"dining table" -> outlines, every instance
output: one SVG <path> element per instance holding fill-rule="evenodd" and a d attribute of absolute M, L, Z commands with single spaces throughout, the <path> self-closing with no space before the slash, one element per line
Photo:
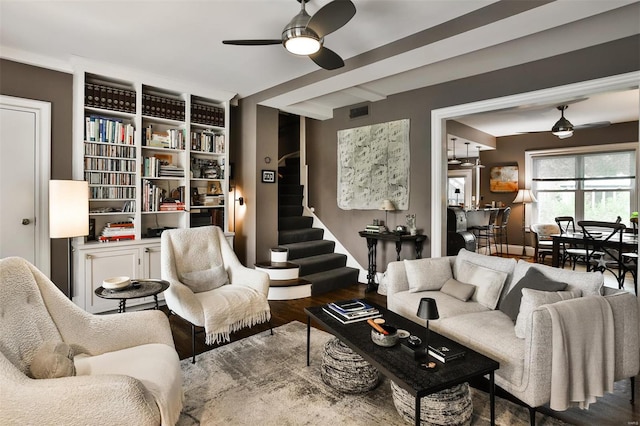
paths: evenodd
<path fill-rule="evenodd" d="M 560 249 L 563 244 L 567 244 L 572 246 L 585 247 L 585 238 L 583 232 L 568 232 L 561 234 L 552 234 L 552 267 L 560 267 Z M 638 252 L 638 234 L 629 233 L 627 234 L 623 234 L 622 243 L 617 239 L 608 240 L 602 237 L 589 240 L 589 247 L 593 247 L 596 249 L 599 247 L 607 247 L 616 248 L 620 243 L 622 246 L 622 250 L 626 252 Z"/>

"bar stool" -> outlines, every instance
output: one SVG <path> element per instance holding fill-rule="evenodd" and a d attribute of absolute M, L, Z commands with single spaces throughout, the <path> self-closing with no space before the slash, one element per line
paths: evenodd
<path fill-rule="evenodd" d="M 494 235 L 494 227 L 496 226 L 497 218 L 499 212 L 498 208 L 490 210 L 489 219 L 487 225 L 482 225 L 474 227 L 473 229 L 476 233 L 477 244 L 478 252 L 479 252 L 480 247 L 488 247 L 488 254 L 491 255 L 491 239 Z M 481 245 L 482 241 L 484 241 L 485 245 Z M 497 252 L 497 245 L 496 250 Z"/>
<path fill-rule="evenodd" d="M 508 236 L 507 227 L 511 211 L 511 207 L 506 207 L 503 211 L 498 225 L 494 227 L 494 243 L 496 247 L 496 253 L 497 251 L 497 243 L 499 240 L 500 248 L 500 253 L 502 256 L 503 250 L 503 241 L 506 246 L 506 252 L 507 256 L 509 255 L 508 250 Z"/>

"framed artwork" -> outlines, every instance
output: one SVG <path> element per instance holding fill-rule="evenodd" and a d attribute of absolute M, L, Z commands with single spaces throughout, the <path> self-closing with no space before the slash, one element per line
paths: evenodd
<path fill-rule="evenodd" d="M 265 183 L 275 183 L 276 179 L 276 172 L 273 170 L 262 170 L 262 182 Z"/>
<path fill-rule="evenodd" d="M 518 191 L 518 166 L 495 166 L 490 168 L 490 191 L 495 193 L 516 192 Z"/>
<path fill-rule="evenodd" d="M 221 183 L 220 181 L 209 181 L 207 187 L 207 194 L 212 195 L 218 195 L 223 194 Z"/>

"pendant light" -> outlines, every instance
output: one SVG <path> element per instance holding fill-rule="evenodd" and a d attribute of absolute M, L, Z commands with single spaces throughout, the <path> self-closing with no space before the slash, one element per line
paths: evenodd
<path fill-rule="evenodd" d="M 481 163 L 479 155 L 481 146 L 477 146 L 478 152 L 478 157 L 475 162 L 474 168 L 484 168 L 486 167 L 482 164 Z"/>
<path fill-rule="evenodd" d="M 466 146 L 467 144 L 466 153 L 466 158 L 464 162 L 462 162 L 461 167 L 473 167 L 474 165 L 474 163 L 470 161 L 469 156 L 469 146 L 470 142 L 465 142 Z"/>
<path fill-rule="evenodd" d="M 557 136 L 561 139 L 567 138 L 572 136 L 574 128 L 572 124 L 564 117 L 564 110 L 568 108 L 568 105 L 563 105 L 556 108 L 561 111 L 561 118 L 556 122 L 552 128 L 552 133 Z"/>
<path fill-rule="evenodd" d="M 448 164 L 451 165 L 457 165 L 461 164 L 461 161 L 456 158 L 455 147 L 455 142 L 457 138 L 452 138 L 453 146 L 453 154 L 452 158 L 448 160 Z"/>

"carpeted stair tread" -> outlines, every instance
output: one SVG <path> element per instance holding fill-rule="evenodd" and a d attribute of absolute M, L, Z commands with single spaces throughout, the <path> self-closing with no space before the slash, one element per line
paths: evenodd
<path fill-rule="evenodd" d="M 280 184 L 278 187 L 278 194 L 281 195 L 295 195 L 302 196 L 304 187 L 302 185 L 288 184 Z"/>
<path fill-rule="evenodd" d="M 278 215 L 281 219 L 283 217 L 302 216 L 303 212 L 303 206 L 301 205 L 279 205 L 278 208 Z"/>
<path fill-rule="evenodd" d="M 302 205 L 303 199 L 303 195 L 298 195 L 280 194 L 282 195 L 278 195 L 278 204 L 281 205 Z"/>
<path fill-rule="evenodd" d="M 359 270 L 349 267 L 343 267 L 300 277 L 312 282 L 311 292 L 312 296 L 351 286 L 358 283 Z"/>
<path fill-rule="evenodd" d="M 329 254 L 324 254 L 296 259 L 292 262 L 300 266 L 299 271 L 299 275 L 302 276 L 309 275 L 333 269 L 341 268 L 346 266 L 347 256 L 339 253 L 327 253 Z"/>
<path fill-rule="evenodd" d="M 335 242 L 328 240 L 316 240 L 314 241 L 298 242 L 287 244 L 281 244 L 280 247 L 288 248 L 288 260 L 298 259 L 306 257 L 330 253 L 333 253 L 335 248 Z"/>
<path fill-rule="evenodd" d="M 321 240 L 324 235 L 324 230 L 320 228 L 308 228 L 304 229 L 300 229 L 280 231 L 278 234 L 278 245 L 300 242 L 310 241 L 317 240 Z"/>
<path fill-rule="evenodd" d="M 278 230 L 280 231 L 301 229 L 305 229 L 312 228 L 313 222 L 313 217 L 307 216 L 292 216 L 290 217 L 279 217 L 278 222 Z"/>

